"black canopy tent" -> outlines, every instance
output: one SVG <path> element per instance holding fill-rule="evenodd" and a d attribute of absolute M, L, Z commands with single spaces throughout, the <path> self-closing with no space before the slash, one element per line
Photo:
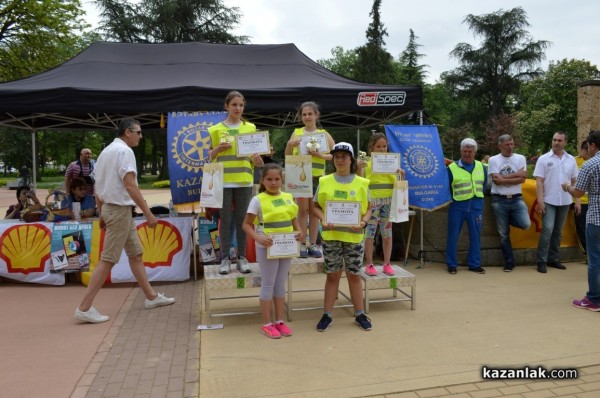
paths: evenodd
<path fill-rule="evenodd" d="M 399 117 L 422 109 L 422 91 L 420 86 L 391 86 L 366 84 L 344 78 L 324 68 L 306 56 L 293 44 L 269 45 L 230 45 L 197 43 L 141 44 L 97 42 L 72 59 L 53 69 L 24 79 L 0 84 L 0 126 L 33 131 L 43 129 L 113 129 L 122 117 L 135 117 L 141 121 L 144 129 L 160 128 L 160 114 L 172 111 L 222 111 L 225 94 L 231 90 L 241 90 L 247 101 L 246 116 L 261 127 L 279 127 L 297 124 L 295 108 L 304 101 L 316 101 L 321 107 L 323 125 L 329 127 L 350 127 L 365 128 L 389 122 Z"/>

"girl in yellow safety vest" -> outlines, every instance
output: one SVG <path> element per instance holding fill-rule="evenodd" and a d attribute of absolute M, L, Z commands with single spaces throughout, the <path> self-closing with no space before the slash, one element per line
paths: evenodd
<path fill-rule="evenodd" d="M 381 234 L 383 250 L 383 273 L 387 275 L 394 275 L 394 271 L 390 264 L 392 245 L 392 224 L 389 220 L 391 203 L 391 199 L 394 187 L 394 183 L 398 177 L 396 174 L 376 174 L 372 173 L 372 160 L 366 161 L 358 160 L 358 175 L 364 175 L 369 181 L 369 190 L 371 198 L 370 204 L 371 208 L 371 217 L 366 229 L 365 250 L 365 274 L 372 276 L 377 275 L 377 270 L 373 263 L 373 254 L 374 240 L 378 225 Z M 388 153 L 388 141 L 386 135 L 381 133 L 374 133 L 370 138 L 368 145 L 368 153 L 370 156 L 373 152 L 380 153 Z M 397 174 L 404 176 L 404 170 L 398 169 Z"/>
<path fill-rule="evenodd" d="M 224 166 L 223 205 L 220 217 L 219 237 L 221 246 L 222 260 L 218 271 L 221 275 L 230 273 L 231 262 L 229 255 L 232 244 L 232 235 L 231 226 L 234 221 L 238 248 L 237 269 L 244 274 L 251 272 L 246 256 L 246 236 L 242 228 L 243 220 L 252 195 L 253 179 L 253 171 L 255 166 L 262 167 L 264 163 L 260 155 L 256 154 L 250 157 L 237 157 L 236 135 L 256 132 L 255 125 L 243 119 L 242 115 L 245 107 L 245 100 L 242 94 L 236 91 L 231 91 L 226 97 L 224 107 L 228 114 L 224 120 L 215 125 L 208 128 L 211 140 L 211 147 L 209 154 L 211 161 L 222 162 Z"/>
<path fill-rule="evenodd" d="M 271 338 L 279 338 L 283 336 L 291 336 L 292 332 L 283 321 L 284 304 L 287 279 L 291 258 L 267 258 L 267 248 L 273 245 L 273 239 L 269 234 L 280 232 L 287 233 L 296 231 L 295 238 L 298 242 L 305 239 L 305 233 L 300 227 L 297 219 L 298 207 L 289 193 L 281 192 L 283 181 L 283 172 L 281 166 L 275 163 L 265 164 L 262 172 L 260 193 L 251 200 L 244 221 L 243 228 L 246 234 L 254 240 L 256 249 L 256 256 L 261 275 L 260 304 L 263 321 L 262 333 Z M 274 303 L 275 323 L 271 319 L 271 309 Z M 259 222 L 255 230 L 255 221 Z"/>
<path fill-rule="evenodd" d="M 298 155 L 304 152 L 301 147 L 303 138 L 312 134 L 324 134 L 328 145 L 328 149 L 333 148 L 335 142 L 329 133 L 325 130 L 317 127 L 320 114 L 317 103 L 309 101 L 301 104 L 299 111 L 304 127 L 295 129 L 291 137 L 286 146 L 285 155 Z M 306 231 L 308 222 L 309 234 L 309 245 L 302 243 L 300 251 L 300 257 L 322 257 L 322 254 L 317 244 L 318 230 L 318 220 L 312 215 L 314 206 L 311 198 L 295 198 L 299 208 L 299 222 L 303 231 Z M 325 171 L 325 165 L 327 160 L 332 160 L 332 155 L 324 148 L 308 149 L 308 153 L 312 158 L 312 178 L 313 194 L 315 193 L 319 182 L 319 177 L 323 175 Z"/>
<path fill-rule="evenodd" d="M 320 178 L 320 182 L 314 200 L 315 206 L 313 215 L 321 221 L 322 227 L 323 249 L 326 273 L 324 301 L 324 313 L 317 325 L 317 330 L 323 332 L 327 330 L 332 322 L 332 311 L 338 292 L 339 284 L 342 273 L 345 268 L 351 298 L 355 312 L 355 322 L 363 330 L 371 330 L 372 326 L 369 318 L 364 313 L 361 269 L 364 253 L 364 229 L 367 225 L 371 215 L 371 211 L 369 207 L 369 180 L 356 175 L 357 165 L 352 146 L 344 141 L 333 146 L 331 151 L 335 172 Z"/>

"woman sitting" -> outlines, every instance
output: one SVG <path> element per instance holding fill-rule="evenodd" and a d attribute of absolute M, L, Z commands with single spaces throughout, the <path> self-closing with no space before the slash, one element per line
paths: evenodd
<path fill-rule="evenodd" d="M 86 193 L 86 181 L 80 177 L 74 177 L 71 181 L 69 194 L 61 203 L 61 208 L 69 208 L 71 211 L 69 219 L 75 219 L 75 216 L 73 212 L 73 203 L 80 203 L 80 218 L 93 217 L 96 215 L 95 200 L 93 196 Z M 54 221 L 60 221 L 59 219 Z"/>
<path fill-rule="evenodd" d="M 34 191 L 31 191 L 28 186 L 21 186 L 17 188 L 16 195 L 18 201 L 16 204 L 10 205 L 6 213 L 5 219 L 16 219 L 18 220 L 21 216 L 22 211 L 24 211 L 27 206 L 33 204 L 40 205 L 40 202 L 36 196 Z"/>

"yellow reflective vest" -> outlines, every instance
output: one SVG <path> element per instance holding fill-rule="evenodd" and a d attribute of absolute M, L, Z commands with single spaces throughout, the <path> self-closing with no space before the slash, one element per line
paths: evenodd
<path fill-rule="evenodd" d="M 297 217 L 298 211 L 298 207 L 292 195 L 283 191 L 278 195 L 271 195 L 265 192 L 263 192 L 256 196 L 259 200 L 261 208 L 263 223 L 263 228 L 265 235 L 276 232 L 293 232 L 293 226 L 292 221 Z"/>
<path fill-rule="evenodd" d="M 371 199 L 391 198 L 392 196 L 395 180 L 396 182 L 396 174 L 372 174 L 372 159 L 370 159 L 367 164 L 365 171 L 365 175 L 369 182 L 369 188 Z"/>
<path fill-rule="evenodd" d="M 448 166 L 452 174 L 453 179 L 452 186 L 453 197 L 455 201 L 463 201 L 475 197 L 484 198 L 484 193 L 485 171 L 483 164 L 479 161 L 475 161 L 475 165 L 472 173 L 470 173 L 459 166 L 454 162 Z"/>
<path fill-rule="evenodd" d="M 223 132 L 227 132 L 233 139 L 231 148 L 217 154 L 216 158 L 212 159 L 215 162 L 222 162 L 224 166 L 224 184 L 235 185 L 242 187 L 245 186 L 252 186 L 253 180 L 254 165 L 249 157 L 237 157 L 237 146 L 235 136 L 239 134 L 245 134 L 257 132 L 254 124 L 246 121 L 241 123 L 239 128 L 232 129 L 221 122 L 208 128 L 211 139 L 212 148 L 217 147 L 221 141 L 221 136 Z"/>
<path fill-rule="evenodd" d="M 349 201 L 360 202 L 360 208 L 361 218 L 368 211 L 369 181 L 365 178 L 355 176 L 352 182 L 348 184 L 337 183 L 333 174 L 322 176 L 319 180 L 319 187 L 317 199 L 320 207 L 326 212 L 326 202 L 331 201 Z M 338 241 L 352 243 L 361 243 L 364 237 L 364 230 L 360 229 L 357 231 L 345 226 L 337 226 L 332 229 L 324 229 L 321 234 L 323 239 L 327 241 Z"/>
<path fill-rule="evenodd" d="M 311 156 L 312 160 L 312 177 L 319 177 L 323 175 L 325 171 L 325 166 L 326 160 L 313 156 Z M 293 136 L 300 139 L 302 135 L 304 135 L 304 128 L 298 128 L 294 130 Z M 294 155 L 300 155 L 299 147 L 294 147 L 292 153 Z M 317 133 L 327 133 L 326 130 L 321 129 L 317 129 Z"/>

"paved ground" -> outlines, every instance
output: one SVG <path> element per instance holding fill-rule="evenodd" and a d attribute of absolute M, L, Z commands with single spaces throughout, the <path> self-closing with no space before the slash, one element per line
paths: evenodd
<path fill-rule="evenodd" d="M 149 310 L 143 309 L 143 294 L 133 283 L 110 286 L 102 290 L 95 305 L 111 317 L 110 321 L 100 325 L 80 324 L 71 317 L 85 287 L 73 282 L 61 288 L 0 282 L 0 374 L 1 396 L 58 398 L 71 397 L 431 397 L 447 396 L 468 397 L 600 397 L 600 349 L 597 344 L 599 314 L 574 308 L 569 303 L 585 292 L 586 266 L 582 263 L 569 263 L 566 271 L 550 269 L 546 275 L 538 274 L 533 266 L 519 267 L 511 274 L 491 267 L 486 275 L 476 275 L 461 268 L 456 276 L 447 275 L 442 264 L 428 263 L 424 269 L 416 269 L 417 262 L 410 262 L 406 268 L 417 275 L 417 307 L 412 312 L 408 303 L 373 303 L 370 315 L 375 329 L 364 333 L 354 325 L 348 309 L 335 309 L 333 326 L 326 333 L 314 330 L 320 311 L 294 312 L 293 336 L 274 341 L 259 334 L 260 317 L 253 315 L 207 319 L 202 313 L 202 281 L 156 284 L 157 290 L 178 299 L 173 306 Z M 498 367 L 516 367 L 575 368 L 580 374 L 575 380 L 481 380 L 482 365 Z M 220 301 L 213 309 L 257 308 L 256 297 Z M 295 288 L 322 288 L 323 275 L 299 275 Z M 323 292 L 311 292 L 295 299 L 319 305 Z M 198 323 L 224 323 L 224 329 L 197 332 Z M 248 291 L 223 291 L 235 297 Z"/>
<path fill-rule="evenodd" d="M 478 397 L 598 397 L 600 393 L 600 348 L 589 343 L 597 339 L 598 314 L 570 307 L 569 300 L 582 290 L 586 270 L 584 264 L 570 263 L 568 270 L 539 275 L 533 267 L 521 267 L 510 275 L 494 268 L 482 277 L 461 269 L 455 277 L 445 273 L 441 264 L 428 264 L 425 269 L 415 269 L 416 262 L 407 266 L 418 276 L 417 310 L 411 311 L 408 303 L 373 303 L 370 316 L 374 324 L 373 332 L 363 332 L 354 325 L 347 309 L 335 310 L 333 327 L 323 334 L 314 329 L 320 311 L 294 312 L 294 336 L 276 341 L 267 339 L 259 333 L 260 318 L 255 315 L 219 318 L 211 320 L 225 325 L 224 329 L 198 332 L 196 326 L 209 321 L 202 318 L 202 281 L 158 284 L 157 289 L 177 298 L 176 305 L 152 310 L 143 310 L 143 295 L 137 286 L 130 284 L 107 287 L 98 296 L 97 307 L 112 318 L 108 323 L 98 325 L 78 324 L 71 315 L 84 290 L 78 283 L 60 287 L 48 287 L 7 283 L 0 284 L 1 353 L 0 374 L 3 396 L 18 397 L 276 397 L 428 397 L 447 396 Z M 482 380 L 480 370 L 484 364 L 491 366 L 563 368 L 577 368 L 580 376 L 574 380 Z M 242 298 L 218 303 L 221 309 L 256 308 L 256 298 Z M 322 275 L 303 275 L 295 286 L 319 288 L 322 284 Z M 303 301 L 319 303 L 322 292 L 308 293 Z"/>

